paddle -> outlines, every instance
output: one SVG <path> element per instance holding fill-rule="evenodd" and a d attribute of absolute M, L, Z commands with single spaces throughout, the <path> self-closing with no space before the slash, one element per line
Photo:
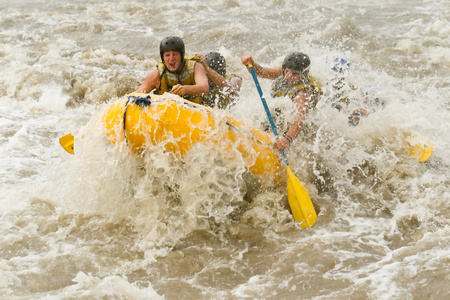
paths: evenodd
<path fill-rule="evenodd" d="M 415 132 L 411 132 L 409 136 L 406 138 L 406 142 L 407 142 L 410 148 L 410 155 L 414 157 L 420 161 L 418 162 L 424 162 L 428 160 L 430 158 L 434 151 L 434 143 L 426 137 L 422 136 Z"/>
<path fill-rule="evenodd" d="M 59 141 L 64 150 L 71 154 L 75 154 L 74 151 L 74 138 L 72 134 L 70 133 L 63 136 L 59 139 Z M 171 93 L 170 91 L 169 93 Z"/>
<path fill-rule="evenodd" d="M 305 188 L 299 180 L 291 171 L 287 158 L 283 150 L 280 150 L 281 153 L 286 166 L 287 176 L 287 181 L 288 199 L 295 222 L 300 222 L 302 228 L 311 227 L 316 222 L 317 216 L 310 198 Z M 266 102 L 263 97 L 263 93 L 260 86 L 253 67 L 252 64 L 248 64 L 251 73 L 270 123 L 273 132 L 277 140 L 279 138 L 278 133 Z"/>
<path fill-rule="evenodd" d="M 70 133 L 66 135 L 65 135 L 59 139 L 59 141 L 64 150 L 71 154 L 74 154 L 74 138 L 72 134 Z"/>

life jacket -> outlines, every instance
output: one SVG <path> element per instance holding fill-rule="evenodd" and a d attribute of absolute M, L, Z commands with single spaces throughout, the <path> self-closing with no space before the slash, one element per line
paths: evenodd
<path fill-rule="evenodd" d="M 319 99 L 319 95 L 323 94 L 319 80 L 311 75 L 303 76 L 302 77 L 300 84 L 294 86 L 288 85 L 284 79 L 284 76 L 280 76 L 272 82 L 272 90 L 271 97 L 277 97 L 288 96 L 292 99 L 299 91 L 306 90 L 310 93 L 312 98 L 311 104 L 311 108 L 315 107 Z"/>
<path fill-rule="evenodd" d="M 179 74 L 171 72 L 166 68 L 165 64 L 161 61 L 157 63 L 157 67 L 159 72 L 160 78 L 160 86 L 156 93 L 157 94 L 162 94 L 165 92 L 170 92 L 172 89 L 172 87 L 178 84 L 185 85 L 195 85 L 194 69 L 196 61 L 195 59 L 190 59 L 185 57 L 184 66 L 183 64 L 182 70 Z M 187 100 L 200 104 L 203 99 L 201 96 L 183 95 L 182 97 Z"/>
<path fill-rule="evenodd" d="M 210 86 L 210 91 L 208 97 L 204 97 L 202 104 L 207 106 L 214 107 L 216 106 L 220 109 L 224 109 L 233 102 L 237 98 L 236 95 L 234 95 L 229 91 L 214 84 Z M 228 80 L 234 77 L 236 77 L 240 78 L 240 77 L 234 74 L 230 74 L 224 77 L 226 78 L 224 79 Z"/>

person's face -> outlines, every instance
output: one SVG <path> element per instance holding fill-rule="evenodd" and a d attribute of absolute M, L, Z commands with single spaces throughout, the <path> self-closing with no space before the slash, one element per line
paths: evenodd
<path fill-rule="evenodd" d="M 168 51 L 163 54 L 164 60 L 166 66 L 170 72 L 175 72 L 180 68 L 181 64 L 181 56 L 179 52 L 175 51 Z"/>
<path fill-rule="evenodd" d="M 284 72 L 284 78 L 287 84 L 291 85 L 295 85 L 300 83 L 301 81 L 301 73 L 295 70 L 288 68 L 286 68 Z"/>

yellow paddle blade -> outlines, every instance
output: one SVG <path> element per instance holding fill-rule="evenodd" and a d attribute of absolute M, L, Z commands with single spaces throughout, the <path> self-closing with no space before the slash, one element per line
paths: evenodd
<path fill-rule="evenodd" d="M 299 180 L 292 172 L 289 166 L 286 168 L 288 179 L 288 199 L 294 219 L 297 222 L 301 223 L 302 228 L 310 227 L 316 222 L 317 216 L 311 200 L 305 188 Z"/>
<path fill-rule="evenodd" d="M 60 138 L 59 141 L 61 145 L 68 153 L 73 154 L 74 154 L 74 138 L 72 134 L 70 133 Z"/>
<path fill-rule="evenodd" d="M 424 162 L 428 160 L 430 158 L 434 151 L 434 143 L 429 140 L 429 139 L 414 132 L 412 132 L 409 137 L 405 138 L 407 142 L 410 147 L 410 155 L 414 157 L 420 161 L 418 162 Z"/>

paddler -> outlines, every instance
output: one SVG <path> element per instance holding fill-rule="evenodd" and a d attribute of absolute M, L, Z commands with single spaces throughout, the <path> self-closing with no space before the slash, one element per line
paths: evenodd
<path fill-rule="evenodd" d="M 236 102 L 239 98 L 239 94 L 242 83 L 242 78 L 234 74 L 226 75 L 226 61 L 222 54 L 218 52 L 210 52 L 205 55 L 199 54 L 195 54 L 199 61 L 203 66 L 205 68 L 209 84 L 209 95 L 204 98 L 203 104 L 221 109 L 224 109 Z"/>
<path fill-rule="evenodd" d="M 327 98 L 331 100 L 332 106 L 340 111 L 344 108 L 349 108 L 353 107 L 352 111 L 348 118 L 351 125 L 357 125 L 362 117 L 367 117 L 369 113 L 364 104 L 359 100 L 366 98 L 366 93 L 364 93 L 356 86 L 345 79 L 350 69 L 350 64 L 348 59 L 344 57 L 337 57 L 330 61 L 331 65 L 331 70 L 333 71 L 334 77 L 331 83 L 331 88 L 328 92 Z M 359 108 L 355 108 L 355 106 L 360 106 Z M 375 101 L 379 101 L 378 97 Z"/>
<path fill-rule="evenodd" d="M 162 94 L 165 92 L 170 92 L 193 102 L 200 104 L 205 96 L 209 95 L 209 89 L 208 78 L 202 64 L 190 59 L 185 59 L 185 44 L 180 37 L 170 36 L 163 39 L 160 44 L 160 53 L 161 61 L 157 63 L 157 68 L 148 75 L 141 86 L 134 92 L 141 93 L 147 93 L 154 91 L 158 94 Z"/>
<path fill-rule="evenodd" d="M 263 67 L 254 61 L 252 55 L 245 55 L 241 58 L 241 62 L 248 68 L 248 63 L 252 64 L 257 76 L 263 78 L 274 79 L 272 86 L 272 97 L 289 96 L 291 100 L 295 103 L 296 110 L 295 111 L 296 115 L 295 120 L 285 134 L 275 141 L 274 146 L 279 150 L 283 150 L 289 146 L 302 130 L 307 115 L 316 105 L 320 93 L 322 93 L 318 81 L 313 77 L 309 75 L 309 71 L 311 64 L 310 59 L 308 55 L 300 52 L 293 52 L 286 56 L 281 66 L 273 67 Z"/>

